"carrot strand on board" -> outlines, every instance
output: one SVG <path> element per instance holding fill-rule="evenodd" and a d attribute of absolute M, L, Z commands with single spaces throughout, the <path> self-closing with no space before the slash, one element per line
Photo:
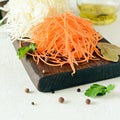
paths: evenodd
<path fill-rule="evenodd" d="M 53 66 L 61 66 L 65 64 L 69 64 L 72 70 L 72 76 L 75 72 L 75 64 L 78 65 L 78 63 L 85 62 L 89 62 L 89 60 L 94 60 L 94 58 L 96 58 L 93 53 L 96 52 L 97 52 L 98 55 L 98 52 L 96 47 L 99 41 L 101 40 L 102 36 L 97 32 L 95 30 L 92 26 L 92 24 L 90 21 L 80 17 L 76 16 L 69 12 L 70 13 L 66 13 L 54 16 L 55 17 L 45 18 L 43 22 L 35 26 L 30 30 L 31 34 L 31 38 L 30 41 L 36 43 L 37 47 L 35 53 L 36 54 L 31 54 L 36 62 L 39 63 L 39 60 L 43 61 L 45 64 Z M 49 58 L 49 62 L 45 60 L 48 58 Z"/>

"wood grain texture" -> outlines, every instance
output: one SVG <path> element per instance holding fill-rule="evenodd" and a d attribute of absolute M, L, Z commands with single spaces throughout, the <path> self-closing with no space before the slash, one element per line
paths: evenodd
<path fill-rule="evenodd" d="M 69 65 L 65 65 L 61 67 L 52 67 L 47 65 L 42 62 L 41 62 L 37 65 L 30 56 L 27 56 L 21 60 L 24 66 L 32 81 L 38 90 L 44 92 L 48 92 L 63 89 L 80 85 L 94 82 L 98 81 L 107 80 L 107 79 L 116 77 L 120 76 L 120 61 L 115 63 L 113 62 L 106 61 L 101 59 L 97 61 L 91 61 L 88 63 L 83 63 L 78 66 L 74 66 L 76 67 L 76 73 L 72 77 L 71 74 L 72 71 Z M 17 50 L 19 48 L 18 43 L 18 41 L 15 41 L 14 45 Z M 43 69 L 46 72 L 44 73 L 43 74 Z M 103 40 L 105 40 L 104 38 Z"/>

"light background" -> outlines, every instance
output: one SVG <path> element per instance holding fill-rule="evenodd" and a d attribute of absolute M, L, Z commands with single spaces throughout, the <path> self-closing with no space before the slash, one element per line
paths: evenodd
<path fill-rule="evenodd" d="M 18 58 L 16 54 L 16 52 L 11 42 L 9 37 L 6 33 L 2 31 L 2 27 L 0 30 L 0 120 L 119 120 L 120 118 L 120 111 L 119 113 L 120 107 L 120 77 L 115 78 L 103 81 L 97 83 L 105 85 L 111 84 L 115 84 L 115 90 L 105 96 L 91 99 L 92 103 L 90 105 L 86 105 L 85 103 L 85 99 L 88 98 L 84 95 L 84 91 L 92 84 L 83 85 L 55 92 L 55 94 L 49 93 L 44 93 L 40 92 L 35 88 L 30 79 L 21 62 Z M 107 39 L 111 42 L 115 44 L 120 46 L 120 16 L 118 16 L 118 19 L 113 23 L 109 25 L 101 26 L 95 26 L 95 29 L 99 32 Z M 65 98 L 65 103 L 61 104 L 58 102 L 58 98 L 61 97 L 61 96 Z M 31 91 L 32 89 L 32 93 L 28 94 L 23 91 L 26 87 L 30 88 Z M 71 0 L 72 6 L 74 6 L 76 12 L 77 11 L 74 3 L 76 2 Z M 82 91 L 80 93 L 76 92 L 77 88 L 81 88 Z M 35 106 L 31 105 L 32 100 L 33 101 L 37 104 Z"/>

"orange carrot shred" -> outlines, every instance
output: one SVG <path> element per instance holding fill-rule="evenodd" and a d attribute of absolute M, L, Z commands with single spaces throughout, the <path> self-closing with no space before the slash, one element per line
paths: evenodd
<path fill-rule="evenodd" d="M 89 62 L 89 60 L 95 60 L 92 58 L 96 57 L 92 54 L 97 51 L 97 47 L 96 47 L 99 41 L 101 40 L 102 36 L 97 32 L 95 30 L 92 26 L 92 24 L 89 20 L 82 18 L 79 17 L 69 12 L 70 13 L 66 13 L 58 15 L 53 17 L 47 18 L 45 18 L 43 22 L 38 24 L 35 26 L 30 30 L 31 34 L 31 38 L 30 41 L 36 43 L 37 47 L 35 54 L 32 55 L 37 63 L 39 63 L 39 59 L 48 65 L 55 66 L 62 66 L 65 64 L 70 64 L 70 66 L 72 70 L 72 76 L 75 72 L 75 64 L 77 64 L 77 65 L 82 62 Z M 49 63 L 45 61 L 46 57 L 47 59 L 49 56 Z"/>

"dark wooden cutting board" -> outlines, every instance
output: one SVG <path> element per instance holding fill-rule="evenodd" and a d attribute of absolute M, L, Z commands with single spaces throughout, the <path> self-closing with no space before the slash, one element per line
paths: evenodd
<path fill-rule="evenodd" d="M 41 62 L 38 64 L 36 64 L 30 56 L 27 56 L 21 60 L 29 76 L 34 84 L 38 90 L 44 92 L 48 92 L 63 89 L 80 85 L 94 82 L 98 81 L 107 80 L 107 79 L 116 77 L 120 76 L 120 60 L 117 62 L 116 63 L 103 60 L 104 59 L 100 59 L 99 61 L 91 61 L 88 63 L 83 63 L 78 66 L 74 66 L 76 67 L 76 72 L 72 77 L 71 74 L 72 71 L 69 65 L 65 65 L 61 67 L 52 67 L 47 65 L 42 62 Z M 19 42 L 17 41 L 15 41 L 13 45 L 14 45 L 16 50 L 19 48 Z M 43 69 L 46 72 L 44 73 L 43 74 Z M 103 40 L 105 40 L 104 38 Z"/>

